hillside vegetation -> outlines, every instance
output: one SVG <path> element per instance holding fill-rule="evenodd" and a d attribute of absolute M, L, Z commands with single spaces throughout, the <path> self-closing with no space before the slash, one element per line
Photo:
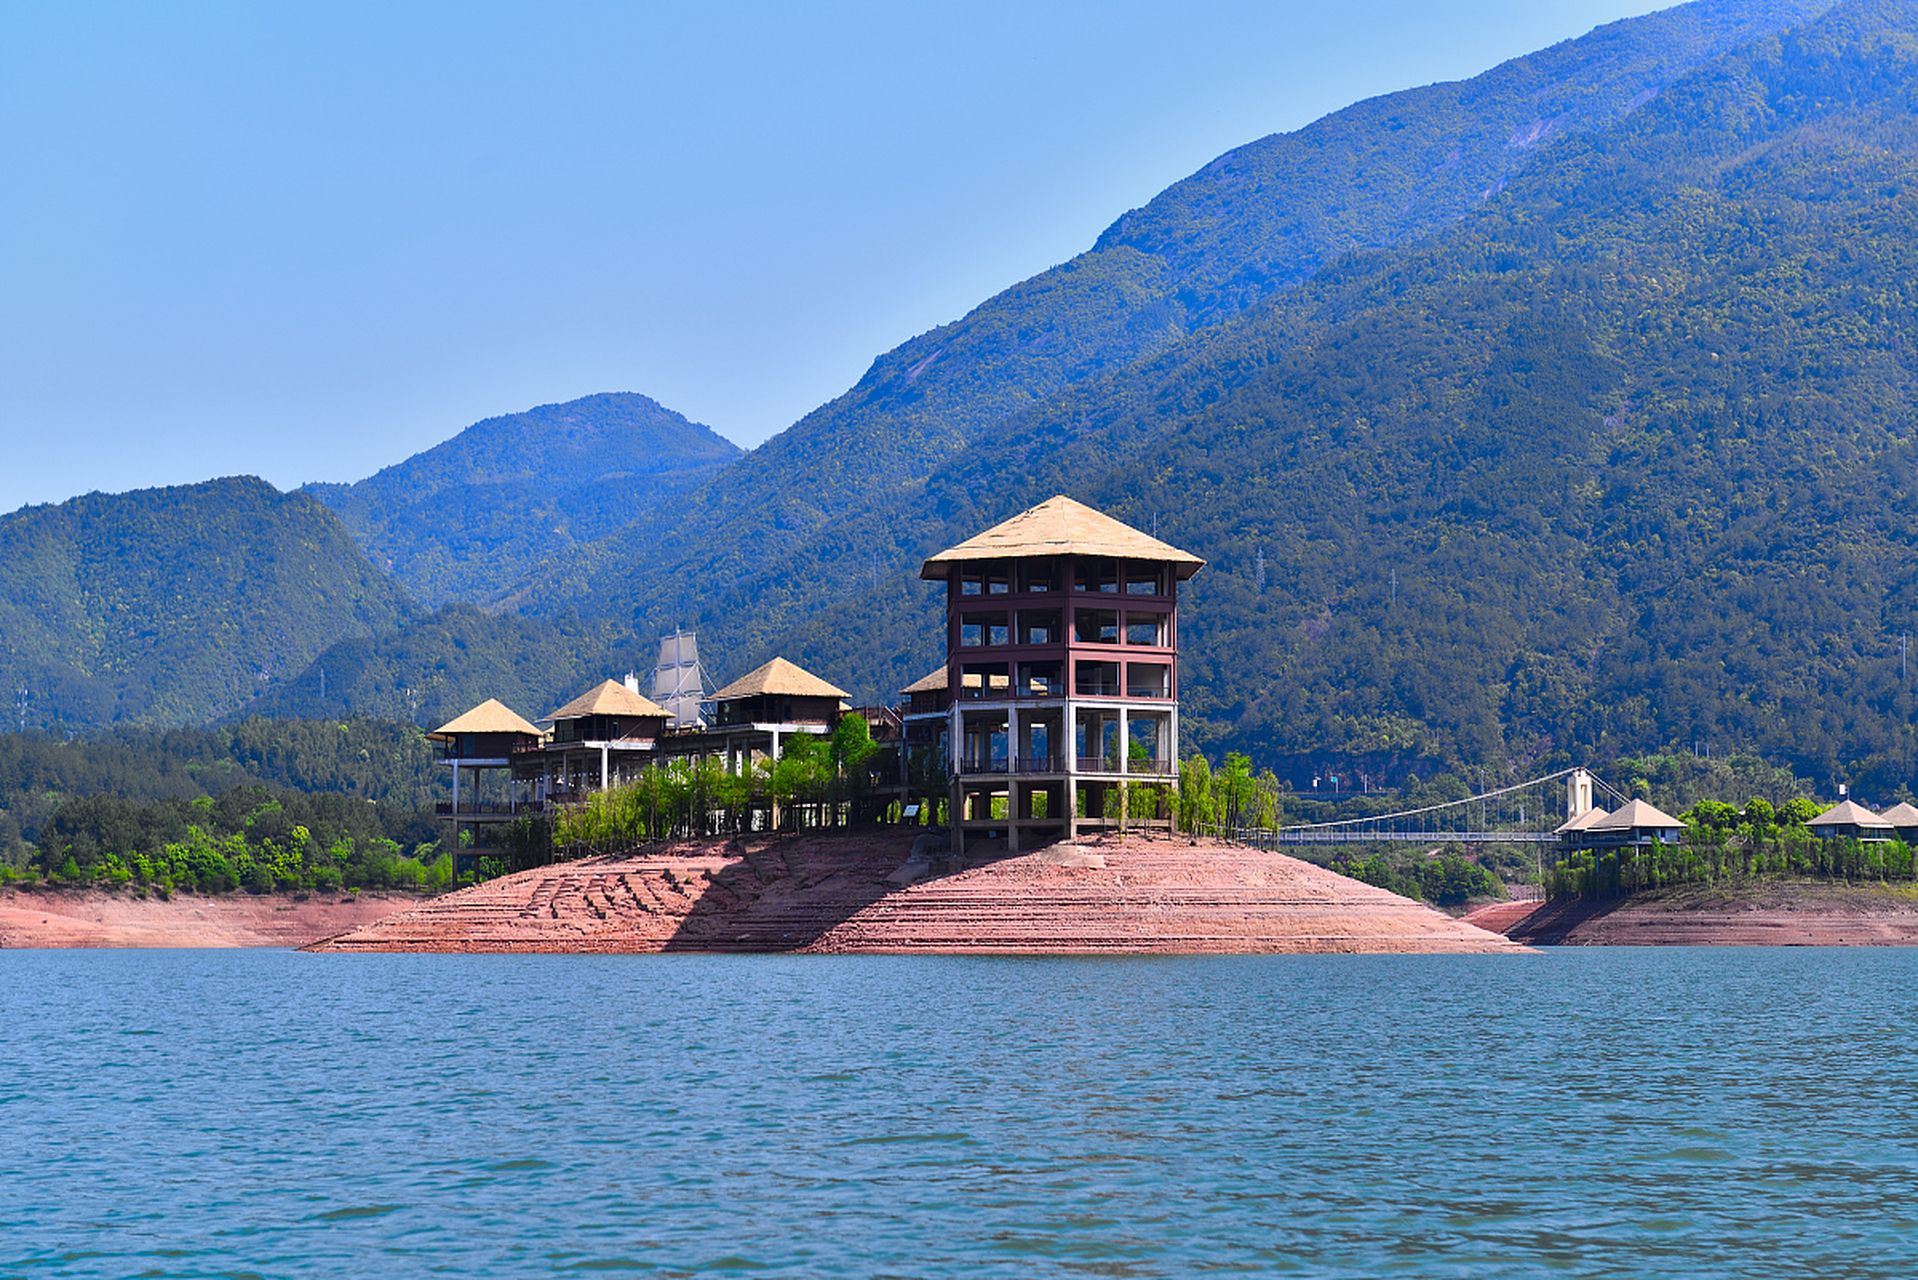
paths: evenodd
<path fill-rule="evenodd" d="M 701 489 L 536 575 L 494 602 L 532 614 L 568 609 L 618 618 L 644 635 L 696 623 L 716 651 L 739 652 L 742 671 L 763 658 L 783 633 L 811 615 L 821 594 L 842 599 L 881 579 L 913 573 L 921 556 L 925 487 L 940 467 L 978 446 L 1006 421 L 1101 377 L 1181 346 L 1194 334 L 1285 294 L 1344 253 L 1411 242 L 1468 214 L 1562 138 L 1626 119 L 1682 73 L 1750 38 L 1823 10 L 1828 0 L 1709 0 L 1599 29 L 1458 84 L 1428 86 L 1353 105 L 1292 134 L 1273 135 L 1236 149 L 1117 221 L 1089 252 L 992 297 L 970 314 L 882 354 L 856 386 L 738 462 Z M 863 656 L 833 674 L 860 682 L 862 698 L 917 677 L 916 658 L 875 682 Z M 848 542 L 844 521 L 897 508 L 900 533 Z"/>
<path fill-rule="evenodd" d="M 741 455 L 737 446 L 641 394 L 619 393 L 597 395 L 478 422 L 441 444 L 352 485 L 311 485 L 306 489 L 337 513 L 362 546 L 416 598 L 430 604 L 488 598 L 580 543 L 590 543 L 627 525 L 637 512 L 669 502 Z"/>
<path fill-rule="evenodd" d="M 1184 634 L 1192 737 L 1276 758 L 1426 757 L 1513 769 L 1694 743 L 1754 749 L 1828 782 L 1848 776 L 1884 795 L 1913 778 L 1910 669 L 1901 670 L 1901 637 L 1918 631 L 1914 594 L 1913 244 L 1918 244 L 1918 5 L 1867 0 L 1711 63 L 1608 132 L 1566 140 L 1470 220 L 1405 252 L 1349 257 L 1283 303 L 1046 411 L 1011 422 L 927 486 L 947 538 L 1063 486 L 1211 560 L 1193 584 Z M 810 645 L 844 619 L 821 617 Z"/>
<path fill-rule="evenodd" d="M 305 670 L 325 648 L 344 638 L 389 631 L 413 608 L 397 585 L 372 566 L 333 514 L 306 494 L 283 494 L 251 476 L 115 495 L 98 493 L 0 516 L 0 683 L 11 725 L 79 730 L 115 723 L 170 725 L 202 723 L 241 711 L 263 692 Z"/>

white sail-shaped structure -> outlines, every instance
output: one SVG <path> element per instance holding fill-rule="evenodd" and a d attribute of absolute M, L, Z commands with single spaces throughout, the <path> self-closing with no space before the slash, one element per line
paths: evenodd
<path fill-rule="evenodd" d="M 701 705 L 705 697 L 705 676 L 699 661 L 695 633 L 677 631 L 661 638 L 659 663 L 655 670 L 652 700 L 668 711 L 671 717 L 670 726 L 676 728 L 703 727 L 705 723 Z"/>

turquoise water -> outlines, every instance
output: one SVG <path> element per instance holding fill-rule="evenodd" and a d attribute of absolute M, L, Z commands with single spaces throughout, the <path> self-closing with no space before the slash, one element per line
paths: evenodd
<path fill-rule="evenodd" d="M 521 1275 L 582 1271 L 780 1276 L 1189 1276 L 1220 1272 L 1309 1276 L 1900 1276 L 1918 1272 L 1918 1068 L 1912 1029 L 1918 952 L 1866 950 L 1575 950 L 1519 958 L 1325 957 L 1102 959 L 313 956 L 282 952 L 0 952 L 0 1276 Z"/>

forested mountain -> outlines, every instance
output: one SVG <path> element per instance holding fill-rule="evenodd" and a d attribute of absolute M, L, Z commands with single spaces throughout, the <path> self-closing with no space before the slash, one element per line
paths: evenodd
<path fill-rule="evenodd" d="M 93 493 L 61 504 L 26 507 L 0 518 L 0 677 L 13 727 L 84 729 L 120 722 L 166 725 L 201 723 L 239 710 L 265 691 L 306 669 L 320 652 L 342 638 L 391 630 L 412 608 L 402 591 L 369 563 L 333 514 L 306 494 L 281 494 L 261 480 L 244 477 L 115 495 Z"/>
<path fill-rule="evenodd" d="M 1801 29 L 1726 53 L 1722 42 L 1793 16 L 1768 6 L 1698 6 L 1612 27 L 1553 50 L 1551 85 L 1596 65 L 1622 93 L 1625 67 L 1701 65 L 1647 99 L 1642 88 L 1575 122 L 1506 133 L 1525 165 L 1455 222 L 1415 240 L 1310 260 L 1257 304 L 1212 245 L 1235 217 L 1262 228 L 1233 243 L 1272 242 L 1284 199 L 1326 205 L 1330 180 L 1266 185 L 1233 212 L 1210 170 L 1113 228 L 1093 255 L 988 304 L 930 348 L 907 343 L 850 394 L 728 471 L 729 497 L 707 491 L 676 511 L 687 527 L 650 546 L 643 525 L 607 541 L 579 574 L 550 573 L 518 598 L 527 608 L 566 599 L 613 637 L 696 623 L 719 675 L 777 649 L 868 698 L 884 697 L 940 660 L 935 594 L 912 576 L 922 557 L 1059 490 L 1097 504 L 1211 560 L 1191 589 L 1185 631 L 1188 741 L 1247 748 L 1301 773 L 1317 762 L 1359 762 L 1389 776 L 1421 767 L 1494 768 L 1691 744 L 1758 749 L 1828 779 L 1850 771 L 1888 790 L 1914 773 L 1904 686 L 1894 676 L 1908 597 L 1905 333 L 1912 79 L 1904 55 L 1918 29 L 1906 4 L 1850 3 Z M 1065 289 L 1099 255 L 1143 252 L 1132 238 L 1184 263 L 1196 331 L 1080 363 L 1051 381 L 1007 375 L 1026 407 L 925 383 L 967 333 L 993 330 L 1015 301 Z M 1352 113 L 1303 131 L 1294 164 L 1322 152 L 1352 166 Z M 845 444 L 883 432 L 892 456 Z M 938 421 L 952 428 L 941 446 L 911 423 Z M 1131 294 L 1114 305 L 1136 319 L 1152 307 Z M 1538 78 L 1506 103 L 1536 105 Z M 759 511 L 708 523 L 752 498 Z"/>
<path fill-rule="evenodd" d="M 1813 23 L 1714 60 L 1608 131 L 1566 140 L 1460 225 L 1405 250 L 1349 256 L 1279 303 L 1001 426 L 931 478 L 922 497 L 842 525 L 843 541 L 935 548 L 1061 489 L 1150 529 L 1212 562 L 1191 584 L 1184 633 L 1190 739 L 1245 748 L 1272 760 L 1366 760 L 1387 773 L 1420 757 L 1499 770 L 1676 745 L 1755 749 L 1827 783 L 1848 777 L 1882 796 L 1914 781 L 1911 679 L 1900 645 L 1918 630 L 1918 312 L 1918 4 L 1853 0 Z M 800 662 L 848 648 L 889 682 L 936 659 L 928 593 L 893 586 L 882 597 L 918 605 L 918 618 L 852 599 L 820 611 L 782 642 Z"/>
<path fill-rule="evenodd" d="M 1002 422 L 1079 384 L 1177 346 L 1194 332 L 1284 293 L 1345 252 L 1402 243 L 1446 225 L 1477 206 L 1560 138 L 1607 126 L 1640 108 L 1676 76 L 1744 40 L 1824 10 L 1830 0 L 1706 0 L 1606 27 L 1462 82 L 1415 89 L 1356 104 L 1291 134 L 1269 136 L 1228 153 L 1114 224 L 1088 253 L 1005 291 L 957 322 L 933 330 L 880 357 L 858 384 L 678 503 L 644 514 L 626 530 L 549 566 L 494 602 L 532 614 L 568 609 L 629 620 L 644 634 L 695 621 L 714 644 L 755 660 L 775 636 L 806 617 L 821 569 L 830 593 L 916 568 L 915 544 L 845 545 L 840 521 L 880 504 L 915 499 L 930 475 Z"/>
<path fill-rule="evenodd" d="M 497 698 L 528 719 L 538 719 L 593 685 L 631 670 L 642 671 L 648 680 L 658 652 L 655 641 L 637 639 L 625 627 L 602 621 L 583 623 L 573 614 L 541 619 L 488 615 L 471 605 L 453 604 L 408 620 L 394 631 L 339 642 L 299 676 L 250 705 L 246 714 L 298 718 L 321 716 L 383 718 L 408 721 L 429 729 L 441 725 L 488 698 Z"/>
<path fill-rule="evenodd" d="M 1511 770 L 1676 747 L 1756 751 L 1824 782 L 1851 779 L 1882 797 L 1918 781 L 1905 635 L 1918 635 L 1918 420 L 1911 407 L 1918 374 L 1918 2 L 1870 0 L 1788 5 L 1718 0 L 1612 26 L 1464 83 L 1396 94 L 1236 151 L 1114 225 L 1091 252 L 880 358 L 859 385 L 779 438 L 588 547 L 578 526 L 486 614 L 461 604 L 402 617 L 349 632 L 295 678 L 205 713 L 388 716 L 431 725 L 491 695 L 534 717 L 596 680 L 650 663 L 652 638 L 678 624 L 699 628 L 710 672 L 723 681 L 778 651 L 870 700 L 887 697 L 942 658 L 937 593 L 915 577 L 922 558 L 1056 492 L 1070 493 L 1209 560 L 1186 594 L 1183 695 L 1189 745 L 1245 749 L 1294 778 L 1333 762 L 1387 777 Z M 357 497 L 366 538 L 408 548 L 436 600 L 541 550 L 531 534 L 480 567 L 498 532 L 541 523 L 509 466 L 454 452 Z M 463 565 L 453 535 L 405 540 L 460 493 L 479 517 Z M 5 607 L 58 616 L 10 584 Z"/>
<path fill-rule="evenodd" d="M 441 444 L 352 485 L 309 485 L 306 489 L 335 511 L 372 558 L 394 575 L 413 597 L 429 604 L 492 597 L 550 559 L 623 528 L 636 514 L 699 484 L 741 455 L 738 446 L 643 395 L 612 392 L 477 422 Z"/>

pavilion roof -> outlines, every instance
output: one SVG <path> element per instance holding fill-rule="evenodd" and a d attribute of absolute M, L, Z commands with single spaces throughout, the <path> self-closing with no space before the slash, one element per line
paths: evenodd
<path fill-rule="evenodd" d="M 669 717 L 671 713 L 637 692 L 609 678 L 550 714 L 548 720 L 572 719 L 595 715 L 637 717 Z"/>
<path fill-rule="evenodd" d="M 1567 821 L 1555 829 L 1555 834 L 1565 834 L 1585 830 L 1606 819 L 1609 815 L 1607 811 L 1601 808 L 1594 807 Z"/>
<path fill-rule="evenodd" d="M 1918 827 L 1918 808 L 1906 802 L 1900 802 L 1883 811 L 1880 815 L 1881 819 L 1892 826 L 1898 828 Z"/>
<path fill-rule="evenodd" d="M 524 734 L 539 738 L 540 730 L 497 700 L 490 698 L 427 735 L 431 739 L 442 740 L 455 735 L 468 734 Z"/>
<path fill-rule="evenodd" d="M 1849 800 L 1844 800 L 1832 806 L 1808 822 L 1807 826 L 1853 826 L 1886 829 L 1894 826 L 1883 817 Z"/>
<path fill-rule="evenodd" d="M 949 668 L 943 664 L 926 675 L 900 691 L 904 695 L 942 691 L 949 687 Z"/>
<path fill-rule="evenodd" d="M 1181 580 L 1192 577 L 1206 562 L 1063 495 L 1055 496 L 925 561 L 920 572 L 923 579 L 944 580 L 953 564 L 966 561 L 1074 554 L 1170 563 Z"/>
<path fill-rule="evenodd" d="M 1587 829 L 1594 831 L 1617 831 L 1650 828 L 1681 829 L 1686 824 L 1644 801 L 1634 799 L 1602 820 L 1594 823 Z"/>
<path fill-rule="evenodd" d="M 848 698 L 848 693 L 783 658 L 775 657 L 760 667 L 726 686 L 713 696 L 717 702 L 771 694 L 786 696 Z"/>

